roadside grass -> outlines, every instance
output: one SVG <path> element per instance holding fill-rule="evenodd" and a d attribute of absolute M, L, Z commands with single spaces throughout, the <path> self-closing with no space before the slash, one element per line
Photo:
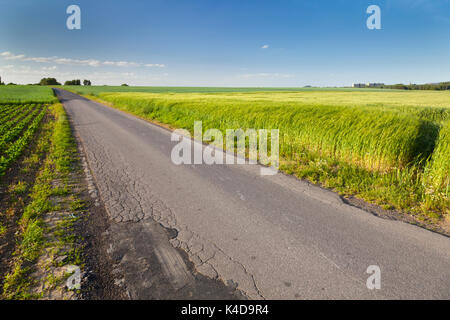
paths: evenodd
<path fill-rule="evenodd" d="M 448 188 L 449 138 L 446 130 L 450 112 L 450 93 L 430 91 L 424 92 L 317 92 L 304 92 L 187 93 L 97 93 L 96 97 L 120 109 L 150 120 L 193 131 L 194 121 L 203 121 L 203 131 L 214 127 L 225 133 L 226 129 L 280 129 L 280 155 L 284 171 L 336 190 L 345 196 L 354 195 L 381 206 L 386 209 L 394 209 L 418 215 L 420 219 L 440 219 L 448 210 Z"/>
<path fill-rule="evenodd" d="M 82 266 L 82 249 L 76 244 L 79 240 L 73 234 L 73 223 L 78 219 L 66 214 L 59 215 L 56 226 L 51 225 L 52 219 L 47 219 L 46 214 L 62 209 L 66 210 L 65 206 L 71 206 L 71 202 L 79 204 L 74 195 L 68 194 L 67 186 L 73 160 L 77 150 L 65 112 L 61 104 L 55 104 L 49 108 L 54 119 L 48 123 L 49 129 L 46 136 L 39 141 L 40 146 L 46 148 L 48 152 L 29 194 L 29 201 L 24 208 L 22 216 L 19 221 L 19 232 L 17 245 L 12 262 L 11 272 L 6 275 L 3 284 L 3 297 L 7 299 L 35 299 L 42 298 L 46 291 L 54 289 L 56 283 L 60 283 L 68 276 L 64 274 L 56 275 L 48 273 L 52 265 L 62 265 L 76 263 Z M 42 279 L 36 279 L 35 273 L 45 273 L 46 281 L 43 286 L 46 290 L 35 290 L 35 288 Z M 11 188 L 11 192 L 26 192 L 26 186 L 19 182 Z M 55 203 L 54 198 L 66 194 L 67 205 L 59 202 Z M 68 255 L 63 262 L 55 259 L 64 254 Z M 36 163 L 35 157 L 30 157 L 30 163 Z M 64 186 L 55 186 L 55 181 Z M 43 259 L 46 255 L 50 256 Z"/>
<path fill-rule="evenodd" d="M 16 195 L 21 195 L 25 194 L 28 190 L 28 186 L 26 182 L 22 181 L 18 181 L 15 185 L 10 186 L 10 192 L 14 193 Z"/>
<path fill-rule="evenodd" d="M 0 86 L 0 104 L 16 104 L 35 103 L 39 104 L 46 103 L 52 103 L 57 101 L 56 97 L 55 97 L 51 88 L 50 87 L 34 85 L 10 85 L 6 86 Z"/>
<path fill-rule="evenodd" d="M 440 130 L 439 135 L 433 155 L 426 168 L 426 184 L 427 188 L 425 192 L 426 194 L 426 198 L 427 206 L 432 207 L 434 202 L 439 201 L 444 203 L 443 208 L 444 206 L 445 213 L 450 214 L 450 196 L 449 198 L 450 190 L 450 121 L 446 121 Z"/>

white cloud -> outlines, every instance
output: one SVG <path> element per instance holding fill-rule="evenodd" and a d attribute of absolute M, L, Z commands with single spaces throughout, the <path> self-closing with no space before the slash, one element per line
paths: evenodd
<path fill-rule="evenodd" d="M 144 64 L 145 67 L 158 67 L 162 68 L 166 66 L 163 64 Z"/>
<path fill-rule="evenodd" d="M 53 71 L 57 69 L 57 66 L 52 66 L 50 67 L 43 67 L 42 70 L 45 71 Z"/>
<path fill-rule="evenodd" d="M 94 68 L 83 71 L 61 71 L 59 67 L 54 65 L 35 67 L 27 65 L 11 65 L 1 66 L 0 64 L 0 72 L 3 81 L 25 84 L 28 83 L 36 83 L 44 77 L 55 77 L 59 82 L 63 83 L 67 80 L 78 79 L 87 79 L 91 80 L 93 84 L 100 85 L 106 84 L 111 85 L 121 85 L 122 83 L 126 83 L 130 85 L 158 85 L 167 78 L 168 74 L 153 74 L 144 69 L 139 69 L 135 72 L 127 71 L 123 72 L 105 71 L 99 68 Z"/>
<path fill-rule="evenodd" d="M 270 47 L 268 46 L 270 45 L 266 44 L 262 46 L 261 49 L 267 49 Z"/>
<path fill-rule="evenodd" d="M 14 65 L 7 65 L 2 67 L 9 72 L 13 72 L 15 74 L 41 74 L 42 72 L 46 72 L 53 71 L 57 70 L 57 66 L 53 66 L 43 67 L 39 69 L 34 69 L 29 66 L 19 65 L 18 66 Z"/>
<path fill-rule="evenodd" d="M 108 66 L 125 67 L 165 67 L 165 64 L 143 64 L 134 62 L 122 61 L 102 61 L 94 59 L 87 59 L 83 60 L 67 58 L 63 58 L 54 56 L 50 57 L 28 57 L 22 54 L 20 55 L 15 55 L 12 53 L 7 51 L 0 53 L 0 56 L 5 58 L 7 60 L 11 60 L 28 61 L 40 63 L 52 63 L 68 65 L 75 65 L 97 67 L 104 65 Z"/>
<path fill-rule="evenodd" d="M 26 57 L 24 56 L 26 55 L 15 55 L 9 52 L 4 52 L 0 54 L 2 56 L 6 58 L 4 59 L 11 60 L 20 60 Z"/>
<path fill-rule="evenodd" d="M 140 64 L 134 62 L 120 61 L 116 62 L 110 61 L 106 61 L 102 63 L 105 65 L 113 66 L 124 67 L 133 67 L 140 66 Z"/>
<path fill-rule="evenodd" d="M 295 76 L 291 74 L 275 73 L 253 73 L 251 74 L 244 74 L 237 76 L 240 78 L 247 78 L 245 79 L 252 78 L 292 78 Z"/>

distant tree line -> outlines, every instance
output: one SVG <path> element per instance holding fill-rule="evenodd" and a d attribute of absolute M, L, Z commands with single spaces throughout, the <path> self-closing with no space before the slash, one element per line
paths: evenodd
<path fill-rule="evenodd" d="M 411 84 L 407 85 L 403 84 L 387 85 L 382 86 L 382 88 L 396 89 L 407 90 L 450 90 L 450 82 L 439 82 L 441 83 L 420 84 Z"/>
<path fill-rule="evenodd" d="M 61 85 L 61 83 L 60 83 L 54 78 L 48 77 L 50 78 L 42 78 L 38 84 L 37 82 L 37 85 L 46 86 L 50 86 Z M 79 80 L 69 80 L 64 83 L 64 85 L 81 85 L 81 81 Z M 86 86 L 91 86 L 92 84 L 93 83 L 89 80 L 83 80 L 83 85 Z M 5 84 L 0 77 L 0 85 L 5 85 Z M 10 83 L 7 85 L 15 85 L 14 83 Z"/>
<path fill-rule="evenodd" d="M 48 85 L 61 85 L 61 83 L 60 83 L 54 78 L 44 78 L 40 80 L 39 85 L 43 85 L 41 86 Z"/>
<path fill-rule="evenodd" d="M 42 78 L 38 84 L 38 85 L 47 86 L 58 85 L 62 85 L 54 78 Z M 70 81 L 65 81 L 64 85 L 81 85 L 81 80 L 68 80 Z M 91 81 L 89 80 L 83 80 L 83 85 L 88 86 L 92 85 Z"/>
<path fill-rule="evenodd" d="M 65 81 L 64 85 L 72 85 L 74 86 L 79 85 L 77 86 L 81 85 L 81 81 L 79 80 L 67 80 L 69 81 Z"/>
<path fill-rule="evenodd" d="M 64 85 L 71 85 L 75 86 L 77 85 L 81 85 L 81 80 L 69 80 L 65 82 Z M 90 80 L 83 80 L 83 85 L 86 86 L 91 86 L 91 84 L 92 84 Z"/>

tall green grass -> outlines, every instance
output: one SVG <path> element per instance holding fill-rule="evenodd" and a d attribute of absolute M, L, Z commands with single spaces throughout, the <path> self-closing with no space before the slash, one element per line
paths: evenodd
<path fill-rule="evenodd" d="M 428 175 L 433 175 L 433 183 L 439 183 L 440 191 L 448 180 L 449 144 L 448 127 L 442 125 L 449 118 L 449 93 L 430 94 L 426 92 L 414 93 L 369 92 L 365 93 L 344 92 L 250 93 L 99 93 L 98 97 L 111 103 L 118 108 L 148 119 L 191 130 L 195 121 L 203 121 L 203 129 L 216 128 L 225 133 L 226 129 L 266 128 L 280 130 L 280 155 L 285 170 L 307 179 L 318 182 L 347 194 L 358 194 L 371 201 L 405 210 L 427 211 L 438 216 L 447 209 L 448 192 L 442 197 L 431 197 L 427 187 Z"/>
<path fill-rule="evenodd" d="M 450 209 L 448 206 L 450 203 L 450 121 L 446 121 L 440 130 L 439 135 L 432 158 L 428 165 L 426 172 L 426 177 L 429 188 L 427 193 L 428 197 L 440 199 L 446 203 L 446 207 L 447 213 L 450 213 Z"/>

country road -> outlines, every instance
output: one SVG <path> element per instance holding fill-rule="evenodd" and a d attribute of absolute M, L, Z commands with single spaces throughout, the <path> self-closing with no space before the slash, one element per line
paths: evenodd
<path fill-rule="evenodd" d="M 382 219 L 360 209 L 344 203 L 337 195 L 280 173 L 273 176 L 259 176 L 259 165 L 174 165 L 171 160 L 171 151 L 176 142 L 172 142 L 170 131 L 122 112 L 60 89 L 54 89 L 66 110 L 84 151 L 100 198 L 107 211 L 111 223 L 108 234 L 111 240 L 108 250 L 115 264 L 116 283 L 122 284 L 131 299 L 211 298 L 292 299 L 450 299 L 450 238 L 402 222 Z M 381 271 L 381 289 L 369 290 L 366 285 L 367 269 L 371 265 L 378 265 Z"/>

